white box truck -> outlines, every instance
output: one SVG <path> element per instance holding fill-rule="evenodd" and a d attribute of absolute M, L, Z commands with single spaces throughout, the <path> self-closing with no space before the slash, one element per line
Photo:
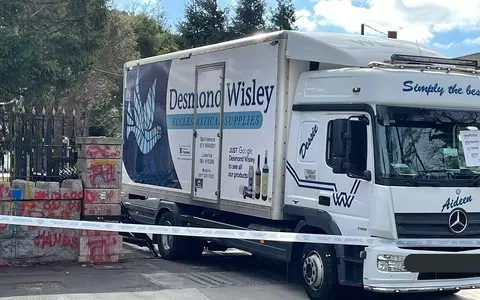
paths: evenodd
<path fill-rule="evenodd" d="M 371 237 L 388 240 L 405 239 L 448 239 L 480 238 L 480 161 L 479 157 L 480 85 L 477 62 L 449 58 L 415 43 L 391 39 L 333 33 L 307 33 L 283 31 L 270 33 L 128 62 L 124 70 L 124 120 L 123 193 L 130 195 L 125 204 L 137 223 L 165 225 Z M 279 242 L 170 236 L 154 236 L 163 259 L 191 258 L 201 254 L 205 246 L 215 249 L 233 247 L 270 259 L 287 262 L 289 277 L 302 282 L 310 299 L 329 299 L 343 285 L 355 286 L 378 292 L 426 292 L 449 294 L 480 285 L 479 248 L 376 246 Z M 407 270 L 404 261 L 411 254 L 430 264 L 418 265 L 415 271 Z M 478 268 L 466 274 L 460 267 L 467 257 Z"/>

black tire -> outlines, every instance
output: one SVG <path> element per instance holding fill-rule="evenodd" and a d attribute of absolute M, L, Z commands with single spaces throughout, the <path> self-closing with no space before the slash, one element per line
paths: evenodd
<path fill-rule="evenodd" d="M 336 263 L 336 256 L 333 247 L 326 245 L 309 243 L 304 246 L 302 253 L 302 256 L 300 264 L 301 280 L 307 294 L 311 300 L 327 300 L 334 299 L 338 296 L 339 288 Z"/>
<path fill-rule="evenodd" d="M 160 253 L 161 258 L 168 260 L 191 259 L 195 259 L 201 256 L 204 249 L 204 245 L 203 241 L 194 238 L 188 237 L 179 236 L 159 235 L 155 235 L 154 239 L 156 244 L 158 245 L 159 255 Z M 158 225 L 169 226 L 176 226 L 174 218 L 172 212 L 166 211 L 162 213 L 158 222 Z"/>

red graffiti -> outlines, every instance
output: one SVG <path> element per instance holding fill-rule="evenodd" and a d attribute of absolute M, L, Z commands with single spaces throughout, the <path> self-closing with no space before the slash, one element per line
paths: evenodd
<path fill-rule="evenodd" d="M 116 165 L 114 164 L 100 164 L 96 165 L 91 165 L 89 180 L 91 185 L 96 186 L 97 184 L 101 185 L 102 184 L 106 184 L 116 182 Z"/>
<path fill-rule="evenodd" d="M 55 212 L 59 210 L 62 206 L 62 203 L 59 201 L 51 200 L 53 201 L 43 201 L 43 209 L 50 212 Z"/>
<path fill-rule="evenodd" d="M 99 239 L 91 240 L 87 242 L 88 253 L 88 257 L 90 261 L 97 262 L 106 262 L 111 260 L 111 256 L 119 254 L 120 249 L 118 249 L 117 237 L 111 236 L 111 237 Z"/>
<path fill-rule="evenodd" d="M 105 145 L 101 146 L 97 145 L 87 145 L 86 150 L 86 154 L 87 158 L 116 158 L 120 156 L 121 152 L 119 147 L 118 146 L 114 146 L 110 147 L 109 145 Z"/>
<path fill-rule="evenodd" d="M 71 199 L 80 200 L 84 199 L 83 198 L 83 191 L 74 191 L 72 192 L 71 193 Z"/>
<path fill-rule="evenodd" d="M 117 202 L 116 191 L 112 190 L 106 191 L 104 190 L 100 191 L 90 190 L 86 190 L 85 193 L 85 203 L 87 204 L 102 203 L 113 203 Z"/>
<path fill-rule="evenodd" d="M 21 202 L 20 208 L 19 210 L 20 216 L 35 217 L 37 217 L 42 218 L 46 216 L 45 212 L 40 209 L 37 208 L 36 205 L 35 201 L 23 201 L 25 202 Z"/>
<path fill-rule="evenodd" d="M 61 194 L 60 192 L 52 191 L 50 194 L 50 199 L 56 200 L 60 200 L 62 197 L 61 198 Z"/>
<path fill-rule="evenodd" d="M 36 190 L 35 193 L 34 199 L 39 200 L 45 200 L 49 198 L 48 191 L 44 190 Z"/>
<path fill-rule="evenodd" d="M 82 200 L 83 198 L 83 191 L 71 191 L 67 192 L 64 192 L 62 195 L 62 200 L 67 200 L 71 199 L 76 200 Z"/>
<path fill-rule="evenodd" d="M 45 200 L 43 201 L 26 201 L 21 203 L 19 211 L 20 215 L 23 216 L 31 217 L 63 219 L 73 219 L 77 218 L 81 210 L 81 200 L 75 201 L 49 200 Z"/>
<path fill-rule="evenodd" d="M 8 224 L 0 224 L 0 231 L 3 231 L 7 229 L 8 228 Z"/>
<path fill-rule="evenodd" d="M 82 205 L 81 201 L 69 201 L 68 204 L 68 209 L 73 212 L 80 212 L 81 210 Z"/>
<path fill-rule="evenodd" d="M 11 199 L 11 192 L 10 185 L 8 184 L 0 184 L 0 200 L 6 200 Z"/>
<path fill-rule="evenodd" d="M 48 230 L 42 230 L 38 232 L 37 236 L 35 236 L 33 240 L 35 246 L 43 249 L 47 247 L 51 248 L 57 246 L 65 246 L 73 249 L 77 248 L 79 244 L 79 240 L 77 236 L 73 235 L 68 235 L 69 231 L 55 232 Z"/>

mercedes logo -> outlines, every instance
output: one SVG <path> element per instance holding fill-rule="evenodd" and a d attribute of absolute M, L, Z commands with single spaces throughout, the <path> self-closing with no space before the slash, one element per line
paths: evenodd
<path fill-rule="evenodd" d="M 468 220 L 467 215 L 465 211 L 461 209 L 456 209 L 451 212 L 449 218 L 449 227 L 452 232 L 458 234 L 462 233 L 466 229 L 468 224 Z"/>

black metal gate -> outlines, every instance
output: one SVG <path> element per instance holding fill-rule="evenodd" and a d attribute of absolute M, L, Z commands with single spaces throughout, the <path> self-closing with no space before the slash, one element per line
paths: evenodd
<path fill-rule="evenodd" d="M 1 138 L 0 145 L 0 173 L 3 180 L 10 179 L 20 179 L 36 181 L 61 181 L 65 179 L 76 179 L 79 175 L 75 165 L 77 161 L 77 146 L 75 142 L 77 128 L 75 111 L 68 113 L 62 108 L 59 112 L 52 108 L 48 111 L 44 108 L 38 111 L 34 108 L 26 112 L 24 108 L 7 110 L 4 105 L 1 109 L 2 114 L 0 125 Z"/>

